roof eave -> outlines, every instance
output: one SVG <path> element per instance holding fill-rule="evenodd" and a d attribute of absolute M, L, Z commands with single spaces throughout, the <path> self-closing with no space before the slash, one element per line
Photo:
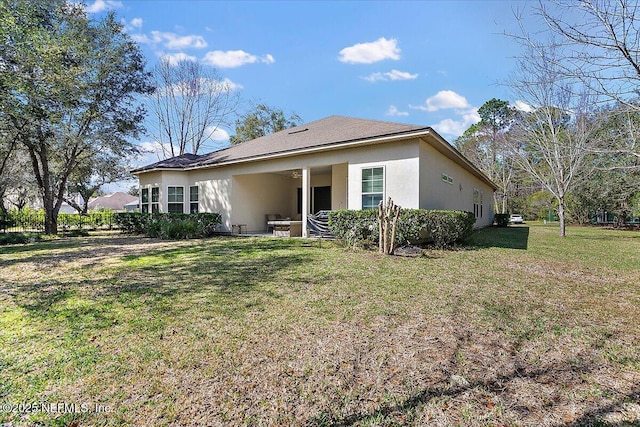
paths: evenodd
<path fill-rule="evenodd" d="M 271 154 L 248 157 L 233 160 L 186 167 L 181 170 L 194 170 L 212 168 L 231 165 L 240 163 L 261 161 L 295 156 L 297 155 L 312 154 L 324 151 L 328 151 L 365 145 L 381 143 L 407 139 L 418 138 L 428 134 L 430 128 L 423 128 L 415 131 L 390 135 L 356 140 L 345 142 L 344 141 L 302 149 L 289 150 Z"/>
<path fill-rule="evenodd" d="M 148 169 L 142 168 L 131 170 L 129 173 L 134 176 L 137 176 L 142 173 L 158 172 L 167 171 L 183 171 L 186 169 L 183 167 L 175 167 L 171 168 L 167 167 L 155 167 Z"/>

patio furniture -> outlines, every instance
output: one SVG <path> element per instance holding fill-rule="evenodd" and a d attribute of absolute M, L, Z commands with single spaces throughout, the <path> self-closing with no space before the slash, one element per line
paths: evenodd
<path fill-rule="evenodd" d="M 302 237 L 302 221 L 291 220 L 287 219 L 281 219 L 279 220 L 268 221 L 268 225 L 273 228 L 273 237 Z"/>
<path fill-rule="evenodd" d="M 245 235 L 247 232 L 247 225 L 245 224 L 232 224 L 232 232 L 235 233 L 237 228 L 237 234 L 243 234 L 243 227 Z"/>
<path fill-rule="evenodd" d="M 273 226 L 268 223 L 271 221 L 276 221 L 284 218 L 279 214 L 268 214 L 266 215 L 265 216 L 266 230 L 267 234 L 269 231 L 273 231 Z"/>

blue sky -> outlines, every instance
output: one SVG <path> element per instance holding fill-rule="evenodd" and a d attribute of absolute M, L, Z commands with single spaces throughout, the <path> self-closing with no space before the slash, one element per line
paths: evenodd
<path fill-rule="evenodd" d="M 244 1 L 133 1 L 87 0 L 87 10 L 96 18 L 107 10 L 114 10 L 130 35 L 140 44 L 150 67 L 162 58 L 191 59 L 216 66 L 221 74 L 240 90 L 243 99 L 262 102 L 290 113 L 296 113 L 306 122 L 323 118 L 334 114 L 431 126 L 451 142 L 478 119 L 477 108 L 493 97 L 513 102 L 506 87 L 501 84 L 514 69 L 514 58 L 519 52 L 519 46 L 503 33 L 517 31 L 514 9 L 528 11 L 531 3 L 503 1 L 318 1 L 260 2 Z M 219 146 L 234 129 L 225 129 L 216 134 Z M 153 142 L 146 136 L 140 142 L 147 145 Z"/>

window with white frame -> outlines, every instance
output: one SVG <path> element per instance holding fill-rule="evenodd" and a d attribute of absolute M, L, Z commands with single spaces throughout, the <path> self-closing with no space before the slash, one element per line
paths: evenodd
<path fill-rule="evenodd" d="M 473 200 L 474 214 L 476 218 L 480 218 L 483 217 L 483 193 L 481 190 L 475 189 L 473 191 Z"/>
<path fill-rule="evenodd" d="M 199 209 L 199 193 L 198 186 L 190 186 L 189 198 L 190 206 L 190 213 L 198 213 Z"/>
<path fill-rule="evenodd" d="M 449 175 L 445 173 L 442 173 L 442 181 L 447 183 L 449 184 L 453 184 L 454 182 L 454 178 Z"/>
<path fill-rule="evenodd" d="M 384 197 L 384 167 L 372 167 L 362 169 L 362 209 L 376 209 L 380 201 L 382 201 Z"/>
<path fill-rule="evenodd" d="M 149 211 L 149 189 L 147 188 L 142 188 L 141 191 L 141 212 L 144 213 L 148 213 Z"/>
<path fill-rule="evenodd" d="M 169 186 L 167 190 L 167 200 L 168 204 L 167 207 L 169 213 L 184 213 L 184 187 L 173 186 Z"/>
<path fill-rule="evenodd" d="M 158 213 L 160 212 L 159 205 L 159 187 L 153 187 L 151 190 L 151 212 L 154 213 Z"/>

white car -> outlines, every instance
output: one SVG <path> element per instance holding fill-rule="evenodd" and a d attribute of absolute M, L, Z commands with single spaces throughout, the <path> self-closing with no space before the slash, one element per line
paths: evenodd
<path fill-rule="evenodd" d="M 509 222 L 513 224 L 523 224 L 524 222 L 523 218 L 521 215 L 517 214 L 511 214 L 509 218 Z"/>

